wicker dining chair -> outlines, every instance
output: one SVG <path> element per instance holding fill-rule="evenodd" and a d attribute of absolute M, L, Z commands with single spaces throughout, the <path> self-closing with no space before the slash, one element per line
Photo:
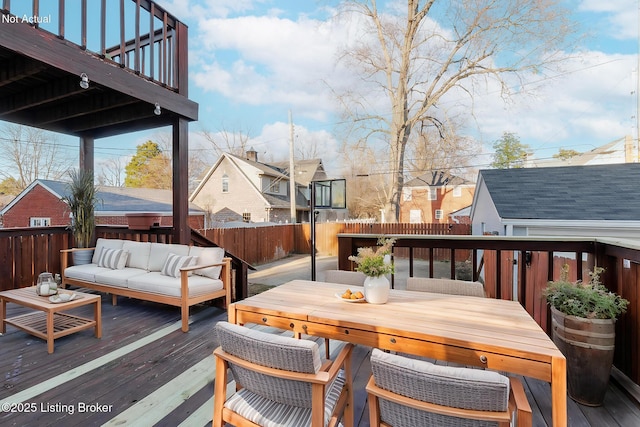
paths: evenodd
<path fill-rule="evenodd" d="M 345 427 L 353 427 L 353 401 L 351 363 L 352 344 L 346 344 L 333 361 L 322 361 L 318 345 L 313 341 L 297 339 L 264 332 L 225 322 L 218 322 L 215 328 L 220 345 L 214 352 L 216 364 L 213 422 L 213 427 L 222 427 L 225 422 L 237 426 L 286 426 L 299 427 L 306 426 L 317 427 L 336 426 L 340 420 Z M 236 382 L 236 393 L 227 396 L 228 368 Z"/>
<path fill-rule="evenodd" d="M 424 278 L 418 277 L 409 277 L 407 280 L 406 289 L 412 291 L 420 291 L 445 294 L 454 295 L 460 295 L 481 297 L 485 297 L 485 293 L 483 285 L 481 282 L 475 282 L 450 279 Z"/>
<path fill-rule="evenodd" d="M 344 284 L 354 286 L 363 286 L 366 276 L 364 273 L 358 271 L 338 270 L 325 270 L 325 277 L 323 281 L 333 283 Z"/>
<path fill-rule="evenodd" d="M 374 349 L 371 356 L 372 375 L 366 387 L 369 401 L 370 426 L 403 427 L 428 426 L 434 427 L 455 426 L 509 426 L 514 416 L 518 426 L 530 427 L 532 422 L 532 412 L 521 382 L 517 379 L 504 376 L 494 371 L 437 365 L 424 361 L 411 359 Z"/>

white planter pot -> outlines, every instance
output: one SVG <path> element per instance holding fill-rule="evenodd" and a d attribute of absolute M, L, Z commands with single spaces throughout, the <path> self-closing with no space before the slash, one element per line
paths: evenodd
<path fill-rule="evenodd" d="M 88 249 L 84 250 L 72 251 L 72 257 L 74 265 L 83 265 L 91 263 L 92 258 L 95 250 L 91 250 Z"/>
<path fill-rule="evenodd" d="M 389 280 L 385 276 L 373 277 L 368 276 L 364 282 L 364 291 L 365 299 L 368 303 L 375 304 L 383 304 L 387 302 L 389 296 L 390 288 Z"/>

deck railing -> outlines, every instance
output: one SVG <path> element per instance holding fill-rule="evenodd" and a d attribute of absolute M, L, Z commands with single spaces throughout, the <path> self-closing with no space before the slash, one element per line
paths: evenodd
<path fill-rule="evenodd" d="M 94 53 L 102 58 L 181 93 L 186 89 L 186 69 L 182 71 L 178 64 L 186 64 L 187 46 L 187 27 L 152 0 L 82 0 L 78 1 L 52 0 L 44 1 L 2 0 L 2 9 L 21 22 L 25 20 L 35 27 L 48 31 L 63 39 L 70 41 L 83 49 Z"/>
<path fill-rule="evenodd" d="M 435 236 L 389 235 L 397 239 L 393 254 L 404 253 L 396 262 L 409 262 L 409 276 L 434 277 L 434 266 L 444 260 L 432 256 L 427 258 L 427 267 L 417 267 L 418 263 L 414 255 L 419 249 L 433 254 L 444 249 L 450 253 L 447 278 L 458 278 L 461 271 L 460 263 L 469 264 L 470 277 L 464 279 L 482 280 L 488 297 L 518 300 L 547 333 L 551 334 L 550 311 L 542 293 L 549 280 L 558 279 L 563 265 L 570 264 L 570 280 L 586 278 L 588 271 L 595 265 L 606 268 L 601 280 L 607 287 L 630 301 L 629 310 L 616 322 L 616 345 L 614 365 L 637 385 L 640 384 L 640 360 L 637 356 L 640 352 L 640 244 L 605 238 L 583 238 L 569 237 L 563 238 L 484 236 Z M 351 270 L 354 266 L 347 256 L 357 253 L 357 248 L 376 245 L 378 235 L 342 234 L 338 236 L 339 242 L 338 269 Z M 463 253 L 468 255 L 467 259 L 461 260 Z"/>

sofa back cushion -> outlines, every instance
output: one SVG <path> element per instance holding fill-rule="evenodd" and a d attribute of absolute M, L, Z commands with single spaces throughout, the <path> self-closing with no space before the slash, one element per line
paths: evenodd
<path fill-rule="evenodd" d="M 122 249 L 125 240 L 117 239 L 112 239 L 98 238 L 96 244 L 95 250 L 93 255 L 92 262 L 93 264 L 97 264 L 103 248 L 114 249 Z"/>
<path fill-rule="evenodd" d="M 176 255 L 177 254 L 168 254 L 166 261 L 162 268 L 160 272 L 163 275 L 174 277 L 180 277 L 181 274 L 180 269 L 193 265 L 197 261 L 197 257 Z"/>
<path fill-rule="evenodd" d="M 198 257 L 197 265 L 209 265 L 222 262 L 225 252 L 223 248 L 215 247 L 203 247 L 191 246 L 190 248 L 189 255 Z M 221 266 L 216 267 L 212 267 L 195 270 L 194 274 L 215 279 L 219 279 L 221 271 Z"/>
<path fill-rule="evenodd" d="M 136 268 L 140 269 L 147 270 L 149 262 L 149 258 L 151 246 L 151 242 L 140 242 L 125 240 L 122 249 L 129 252 L 129 255 L 127 263 L 127 267 Z"/>
<path fill-rule="evenodd" d="M 189 246 L 185 245 L 177 244 L 151 243 L 151 245 L 147 270 L 151 272 L 155 271 L 160 272 L 165 264 L 166 261 L 169 254 L 173 254 L 183 256 L 189 255 Z"/>
<path fill-rule="evenodd" d="M 128 256 L 128 252 L 121 249 L 116 249 L 102 248 L 97 264 L 100 267 L 108 268 L 113 269 L 124 269 Z"/>

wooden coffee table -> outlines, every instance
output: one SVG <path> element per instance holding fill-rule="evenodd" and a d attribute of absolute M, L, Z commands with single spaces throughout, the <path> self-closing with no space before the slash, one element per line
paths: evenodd
<path fill-rule="evenodd" d="M 55 339 L 86 329 L 95 328 L 95 336 L 101 339 L 101 299 L 100 295 L 75 292 L 76 296 L 72 301 L 59 303 L 51 303 L 47 297 L 37 295 L 35 287 L 30 287 L 0 292 L 0 333 L 5 333 L 7 324 L 12 325 L 30 334 L 43 339 L 47 341 L 47 349 L 49 354 L 53 353 Z M 61 312 L 90 304 L 94 304 L 94 319 L 89 319 Z M 6 319 L 6 303 L 13 303 L 36 310 L 36 311 Z"/>

